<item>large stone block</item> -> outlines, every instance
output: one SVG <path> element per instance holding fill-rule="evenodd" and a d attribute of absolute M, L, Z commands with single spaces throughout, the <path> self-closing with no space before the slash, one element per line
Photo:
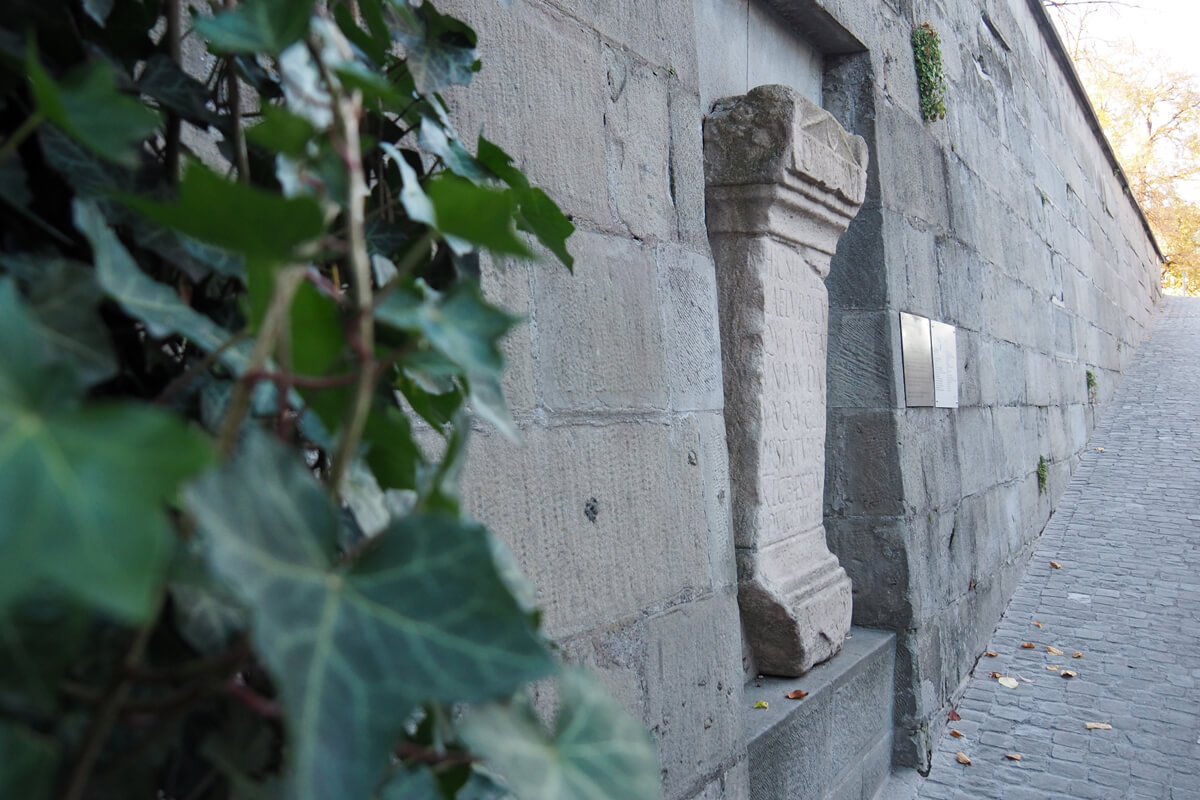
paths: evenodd
<path fill-rule="evenodd" d="M 658 303 L 663 317 L 662 328 L 664 338 L 666 378 L 670 407 L 677 411 L 704 410 L 722 410 L 724 403 L 716 273 L 710 256 L 675 245 L 660 245 L 655 251 L 658 286 Z"/>
<path fill-rule="evenodd" d="M 552 411 L 623 409 L 666 409 L 668 397 L 661 316 L 658 306 L 658 281 L 653 248 L 613 236 L 578 232 L 570 240 L 576 259 L 574 275 L 558 269 L 538 268 L 533 273 L 535 370 L 543 404 Z"/>
<path fill-rule="evenodd" d="M 665 800 L 688 797 L 704 785 L 706 777 L 734 765 L 745 749 L 744 734 L 737 722 L 744 706 L 741 678 L 741 645 L 738 633 L 737 604 L 733 594 L 722 594 L 672 610 L 647 621 L 647 696 L 644 721 L 658 742 Z"/>
<path fill-rule="evenodd" d="M 438 9 L 461 16 L 485 35 L 480 36 L 480 57 L 483 67 L 468 89 L 456 89 L 447 94 L 459 129 L 467 142 L 473 142 L 480 131 L 509 152 L 534 183 L 543 186 L 567 213 L 608 229 L 612 224 L 609 206 L 605 138 L 606 88 L 600 36 L 593 29 L 533 0 L 520 0 L 505 8 L 504 4 L 449 0 Z"/>
<path fill-rule="evenodd" d="M 538 604 L 544 609 L 547 628 L 553 636 L 568 636 L 607 625 L 680 598 L 711 592 L 704 484 L 709 478 L 687 455 L 700 447 L 698 433 L 684 434 L 665 423 L 626 422 L 526 428 L 523 444 L 515 445 L 496 435 L 478 435 L 472 440 L 463 481 L 467 507 L 508 543 L 537 591 Z"/>
<path fill-rule="evenodd" d="M 598 32 L 608 41 L 632 52 L 648 63 L 671 71 L 693 90 L 697 87 L 697 54 L 694 45 L 694 29 L 692 3 L 687 0 L 611 0 L 602 4 L 588 0 L 547 0 L 547 2 L 562 8 Z"/>
<path fill-rule="evenodd" d="M 827 364 L 828 402 L 829 407 L 860 408 L 889 407 L 895 405 L 896 388 L 894 384 L 893 354 L 895 329 L 893 314 L 886 311 L 831 310 Z"/>

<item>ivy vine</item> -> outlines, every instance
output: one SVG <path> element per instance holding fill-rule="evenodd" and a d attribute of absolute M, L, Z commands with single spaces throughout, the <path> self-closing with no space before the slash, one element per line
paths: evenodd
<path fill-rule="evenodd" d="M 923 120 L 927 122 L 944 119 L 946 83 L 942 62 L 939 37 L 929 22 L 924 22 L 912 30 L 911 38 L 917 75 L 920 107 Z"/>
<path fill-rule="evenodd" d="M 225 0 L 213 14 L 179 0 L 5 0 L 0 9 L 0 652 L 0 797 L 363 800 L 654 798 L 660 775 L 647 734 L 587 677 L 559 666 L 510 552 L 461 508 L 457 485 L 473 420 L 517 433 L 502 396 L 501 340 L 518 320 L 483 297 L 477 254 L 524 259 L 534 239 L 570 269 L 572 224 L 500 147 L 481 137 L 470 149 L 452 127 L 442 90 L 469 82 L 478 68 L 475 31 L 427 3 L 390 0 Z M 557 725 L 544 729 L 525 694 L 530 681 L 559 675 Z M 443 441 L 436 459 L 418 445 L 416 429 Z M 204 45 L 207 58 L 183 57 L 186 36 Z"/>

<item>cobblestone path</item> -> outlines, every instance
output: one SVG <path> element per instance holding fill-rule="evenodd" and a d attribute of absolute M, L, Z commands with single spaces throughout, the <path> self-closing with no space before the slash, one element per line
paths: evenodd
<path fill-rule="evenodd" d="M 917 797 L 929 800 L 1055 798 L 1200 798 L 1200 300 L 1167 298 L 1153 323 L 1151 337 L 1141 345 L 1056 512 L 1037 545 L 1033 559 L 988 649 L 998 655 L 981 657 L 957 710 L 962 720 L 949 722 Z M 1017 678 L 1016 688 L 1007 688 L 989 674 Z M 972 760 L 970 767 L 957 762 L 958 752 Z M 1104 723 L 1112 729 L 1088 729 L 1087 723 Z M 1077 677 L 1060 677 L 1063 669 L 1077 673 Z"/>

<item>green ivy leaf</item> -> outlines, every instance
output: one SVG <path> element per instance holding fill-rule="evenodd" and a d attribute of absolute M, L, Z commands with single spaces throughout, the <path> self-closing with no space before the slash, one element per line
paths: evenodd
<path fill-rule="evenodd" d="M 221 122 L 219 115 L 209 107 L 210 96 L 206 87 L 188 74 L 167 55 L 160 53 L 149 59 L 137 83 L 139 91 L 157 100 L 162 107 L 175 112 L 185 119 L 201 125 L 219 126 Z"/>
<path fill-rule="evenodd" d="M 46 118 L 78 142 L 105 159 L 131 168 L 137 164 L 136 146 L 155 131 L 159 123 L 159 116 L 136 99 L 118 92 L 112 68 L 102 61 L 92 61 L 67 77 L 61 84 L 54 81 L 39 62 L 35 42 L 31 37 L 27 46 L 26 69 L 39 110 Z"/>
<path fill-rule="evenodd" d="M 444 234 L 497 253 L 530 256 L 530 252 L 513 227 L 518 206 L 512 193 L 478 185 L 456 176 L 441 174 L 426 183 L 424 190 L 433 205 L 437 229 Z"/>
<path fill-rule="evenodd" d="M 71 364 L 82 385 L 87 386 L 106 380 L 117 372 L 118 367 L 107 329 L 96 311 L 104 295 L 96 282 L 94 272 L 81 263 L 55 257 L 47 258 L 27 255 L 0 254 L 0 265 L 19 277 L 28 288 L 28 305 L 35 318 L 39 337 L 50 349 L 57 358 Z"/>
<path fill-rule="evenodd" d="M 324 221 L 319 202 L 308 196 L 288 198 L 241 183 L 226 180 L 203 165 L 192 162 L 180 182 L 178 197 L 174 203 L 166 204 L 148 198 L 125 194 L 122 201 L 153 222 L 203 241 L 243 255 L 246 259 L 282 263 L 290 262 L 297 247 L 319 236 L 324 231 Z"/>
<path fill-rule="evenodd" d="M 262 119 L 258 124 L 246 129 L 246 140 L 272 151 L 298 159 L 304 159 L 308 154 L 308 144 L 317 137 L 316 128 L 307 120 L 279 106 L 267 104 L 262 107 Z"/>
<path fill-rule="evenodd" d="M 394 34 L 406 49 L 406 63 L 414 79 L 417 91 L 422 94 L 431 94 L 454 84 L 467 85 L 478 68 L 475 31 L 459 20 L 440 14 L 428 2 L 414 8 L 404 0 L 390 0 L 388 8 Z"/>
<path fill-rule="evenodd" d="M 107 20 L 113 9 L 114 0 L 83 0 L 83 6 L 84 10 L 99 26 L 104 27 Z"/>
<path fill-rule="evenodd" d="M 223 12 L 211 17 L 195 17 L 194 29 L 207 39 L 214 52 L 224 54 L 255 54 L 261 52 L 274 56 L 301 38 L 307 33 L 314 0 L 245 0 L 235 10 Z"/>
<path fill-rule="evenodd" d="M 90 242 L 96 267 L 96 277 L 101 287 L 129 314 L 144 322 L 151 336 L 161 338 L 174 334 L 185 336 L 203 350 L 212 352 L 226 344 L 233 335 L 207 317 L 185 305 L 173 289 L 154 280 L 142 272 L 111 229 L 95 204 L 90 201 L 75 200 L 74 217 L 76 226 Z M 243 342 L 223 350 L 220 360 L 240 375 L 248 366 L 251 344 Z"/>
<path fill-rule="evenodd" d="M 0 651 L 5 655 L 0 661 L 0 708 L 51 717 L 56 713 L 60 682 L 84 646 L 87 618 L 81 609 L 56 591 L 34 593 L 10 608 L 8 614 L 0 614 Z"/>
<path fill-rule="evenodd" d="M 411 516 L 390 524 L 352 564 L 333 563 L 338 520 L 327 496 L 295 454 L 261 435 L 250 437 L 235 462 L 198 480 L 186 493 L 185 502 L 207 543 L 214 568 L 253 610 L 253 636 L 256 647 L 277 680 L 287 714 L 290 735 L 289 796 L 300 800 L 330 800 L 368 796 L 386 765 L 389 750 L 411 710 L 422 701 L 471 702 L 502 695 L 553 670 L 553 663 L 495 571 L 485 530 L 449 516 Z"/>
<path fill-rule="evenodd" d="M 563 673 L 560 705 L 553 733 L 546 731 L 528 705 L 488 706 L 470 713 L 459 729 L 466 743 L 506 780 L 520 800 L 559 800 L 567 797 L 582 800 L 654 800 L 660 796 L 660 774 L 655 751 L 646 731 L 600 688 L 596 681 L 577 669 Z"/>
<path fill-rule="evenodd" d="M 379 483 L 384 489 L 416 489 L 418 485 L 418 467 L 425 465 L 422 454 L 414 439 L 408 418 L 397 408 L 376 404 L 368 418 L 363 438 L 370 446 L 366 456 L 367 462 Z"/>
<path fill-rule="evenodd" d="M 499 179 L 510 186 L 516 197 L 518 205 L 518 223 L 521 229 L 531 233 L 569 269 L 573 270 L 573 258 L 566 247 L 566 242 L 576 228 L 542 189 L 531 187 L 526 177 L 513 165 L 511 157 L 495 144 L 480 136 L 477 145 L 478 161 Z"/>
<path fill-rule="evenodd" d="M 446 359 L 459 367 L 466 378 L 473 408 L 510 437 L 516 438 L 516 430 L 503 399 L 500 383 L 504 365 L 500 342 L 519 319 L 487 303 L 476 283 L 468 280 L 458 283 L 445 295 L 422 284 L 423 297 L 400 290 L 390 293 L 376 310 L 377 319 L 381 324 L 422 336 Z"/>
<path fill-rule="evenodd" d="M 0 761 L 0 796 L 7 798 L 21 798 L 25 800 L 44 800 L 50 797 L 55 783 L 58 758 L 58 749 L 52 741 L 14 723 L 0 720 L 0 753 L 3 757 Z"/>
<path fill-rule="evenodd" d="M 10 280 L 0 280 L 0 411 L 0 508 L 6 509 L 6 521 L 0 532 L 0 608 L 46 579 L 89 603 L 127 620 L 142 620 L 152 610 L 154 590 L 163 576 L 171 531 L 164 509 L 181 482 L 206 465 L 210 452 L 206 442 L 175 417 L 152 407 L 111 405 L 79 408 L 66 371 L 39 358 L 33 318 L 21 304 Z"/>
<path fill-rule="evenodd" d="M 420 146 L 441 159 L 448 169 L 455 174 L 475 182 L 481 181 L 487 178 L 488 174 L 459 141 L 451 136 L 441 123 L 424 116 L 421 121 L 419 140 Z"/>

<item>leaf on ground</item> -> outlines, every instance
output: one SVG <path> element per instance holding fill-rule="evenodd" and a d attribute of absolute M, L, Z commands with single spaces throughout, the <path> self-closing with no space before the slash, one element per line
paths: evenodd
<path fill-rule="evenodd" d="M 989 674 L 989 678 L 997 679 L 1004 676 L 1001 672 L 994 671 Z"/>
<path fill-rule="evenodd" d="M 1055 655 L 1062 655 L 1065 653 L 1061 649 L 1051 646 L 1046 646 L 1046 650 L 1048 654 Z"/>
<path fill-rule="evenodd" d="M 28 47 L 25 67 L 39 111 L 51 122 L 75 140 L 106 160 L 129 167 L 136 166 L 138 160 L 136 146 L 156 130 L 160 117 L 136 99 L 118 91 L 112 65 L 102 60 L 89 62 L 59 82 L 55 81 L 43 67 L 38 59 L 36 47 L 32 38 Z"/>
<path fill-rule="evenodd" d="M 1024 649 L 1033 649 L 1037 646 L 1031 642 L 1023 642 L 1020 646 Z"/>
<path fill-rule="evenodd" d="M 1074 678 L 1078 676 L 1077 672 L 1070 670 L 1065 670 L 1065 669 L 1060 672 L 1061 677 L 1066 678 Z"/>
<path fill-rule="evenodd" d="M 972 760 L 964 753 L 960 751 L 956 753 L 956 759 L 959 764 L 966 765 L 968 766 L 972 764 Z"/>
<path fill-rule="evenodd" d="M 961 731 L 956 729 L 949 730 L 950 735 L 955 738 L 964 738 L 965 735 Z"/>
<path fill-rule="evenodd" d="M 1088 730 L 1112 730 L 1113 726 L 1109 723 L 1097 722 L 1087 722 L 1084 727 Z"/>
<path fill-rule="evenodd" d="M 808 696 L 808 692 L 801 690 L 797 689 L 789 692 L 785 695 L 787 699 L 798 700 L 803 699 Z"/>
<path fill-rule="evenodd" d="M 769 702 L 762 700 L 760 700 L 754 703 L 753 709 L 769 709 Z"/>
<path fill-rule="evenodd" d="M 1016 689 L 1019 685 L 1016 679 L 1008 676 L 1004 676 L 997 679 L 1000 685 L 1010 689 Z"/>
<path fill-rule="evenodd" d="M 1050 561 L 1049 563 L 1052 568 L 1055 569 L 1061 569 L 1061 565 L 1057 562 L 1055 561 Z"/>
<path fill-rule="evenodd" d="M 562 800 L 567 797 L 591 800 L 654 800 L 660 796 L 661 778 L 654 747 L 644 728 L 605 693 L 595 678 L 576 669 L 563 674 L 560 693 L 562 699 L 553 731 L 546 731 L 528 704 L 490 705 L 468 713 L 459 730 L 472 751 L 482 756 L 486 765 L 505 779 L 513 793 L 524 800 Z"/>
<path fill-rule="evenodd" d="M 998 657 L 998 653 L 994 651 L 986 651 L 984 655 L 993 658 Z"/>
<path fill-rule="evenodd" d="M 1075 651 L 1072 656 L 1072 658 L 1078 659 L 1084 657 L 1084 653 L 1079 651 Z"/>
<path fill-rule="evenodd" d="M 1049 671 L 1058 671 L 1061 667 L 1057 665 L 1047 665 L 1046 664 L 1045 669 Z"/>
<path fill-rule="evenodd" d="M 1041 622 L 1039 621 L 1034 621 L 1033 623 L 1037 628 L 1041 629 L 1043 626 Z"/>
<path fill-rule="evenodd" d="M 956 710 L 951 709 L 948 714 L 947 719 L 950 721 L 959 721 L 962 719 Z"/>
<path fill-rule="evenodd" d="M 1105 448 L 1103 447 L 1097 447 L 1094 449 L 1098 452 L 1105 452 Z"/>
<path fill-rule="evenodd" d="M 254 645 L 276 679 L 289 723 L 288 797 L 298 800 L 330 800 L 367 796 L 387 762 L 389 749 L 416 704 L 477 702 L 503 696 L 555 669 L 555 663 L 497 572 L 487 532 L 476 524 L 445 515 L 412 515 L 391 523 L 353 563 L 336 563 L 337 511 L 297 454 L 262 434 L 251 436 L 233 462 L 208 474 L 188 488 L 184 500 L 207 546 L 213 571 L 251 608 Z"/>
<path fill-rule="evenodd" d="M 1007 760 L 1017 761 L 1021 761 L 1023 757 L 1019 754 L 1015 753 L 1009 753 L 1004 756 Z"/>

